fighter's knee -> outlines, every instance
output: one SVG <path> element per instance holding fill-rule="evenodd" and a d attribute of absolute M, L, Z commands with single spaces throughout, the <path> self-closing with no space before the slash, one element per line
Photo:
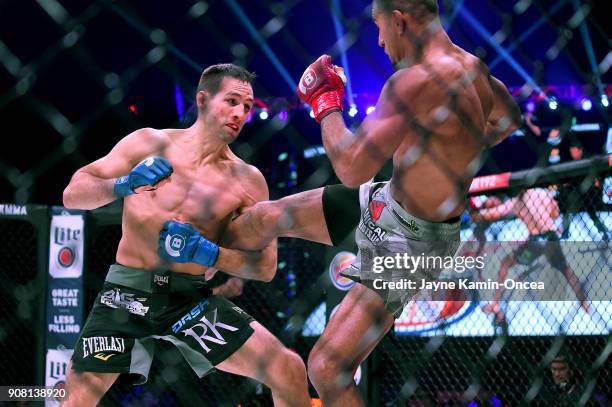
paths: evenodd
<path fill-rule="evenodd" d="M 87 406 L 96 406 L 99 401 L 113 384 L 119 374 L 115 373 L 105 373 L 79 372 L 73 369 L 71 363 L 67 369 L 66 386 L 66 398 L 62 400 L 61 407 L 69 407 L 76 406 L 80 407 Z"/>
<path fill-rule="evenodd" d="M 313 349 L 309 355 L 307 367 L 308 377 L 315 387 L 319 392 L 323 388 L 332 387 L 341 371 L 334 361 L 327 357 L 324 352 Z"/>
<path fill-rule="evenodd" d="M 290 372 L 290 375 L 293 381 L 306 382 L 306 367 L 304 362 L 300 356 L 296 353 L 286 348 L 283 353 L 283 364 L 287 367 L 287 371 Z"/>
<path fill-rule="evenodd" d="M 277 353 L 272 367 L 271 365 L 272 370 L 268 371 L 264 383 L 272 389 L 282 389 L 291 388 L 293 389 L 302 388 L 307 385 L 307 376 L 306 369 L 303 359 L 296 353 L 286 348 Z"/>
<path fill-rule="evenodd" d="M 282 214 L 282 210 L 281 206 L 278 201 L 262 201 L 257 203 L 248 210 L 255 215 L 254 218 L 256 221 L 255 227 L 260 230 L 264 230 L 268 229 L 264 226 L 277 225 Z"/>

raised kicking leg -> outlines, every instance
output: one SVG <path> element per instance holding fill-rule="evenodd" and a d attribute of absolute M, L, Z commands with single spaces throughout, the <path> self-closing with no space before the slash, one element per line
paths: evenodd
<path fill-rule="evenodd" d="M 328 231 L 323 210 L 323 188 L 318 188 L 293 195 L 274 201 L 262 201 L 249 208 L 231 222 L 224 234 L 223 242 L 231 242 L 232 247 L 247 250 L 257 250 L 263 248 L 274 239 L 278 237 L 294 237 L 331 245 L 331 241 Z"/>

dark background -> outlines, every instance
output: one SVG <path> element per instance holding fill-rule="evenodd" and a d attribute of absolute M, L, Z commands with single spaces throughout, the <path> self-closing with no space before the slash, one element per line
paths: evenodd
<path fill-rule="evenodd" d="M 382 49 L 377 46 L 377 30 L 371 18 L 368 0 L 212 1 L 175 0 L 99 1 L 86 2 L 75 0 L 31 1 L 0 1 L 0 121 L 3 135 L 0 153 L 0 202 L 61 204 L 61 193 L 74 170 L 104 155 L 119 139 L 139 127 L 184 127 L 191 124 L 190 110 L 196 85 L 203 67 L 220 62 L 237 62 L 260 75 L 253 86 L 260 105 L 269 109 L 272 119 L 281 109 L 288 109 L 289 121 L 253 119 L 232 147 L 240 156 L 262 169 L 275 197 L 288 192 L 286 188 L 307 189 L 336 181 L 326 158 L 304 159 L 303 149 L 321 144 L 319 127 L 295 98 L 293 86 L 307 65 L 324 52 L 332 55 L 336 64 L 344 64 L 332 16 L 337 4 L 337 22 L 346 44 L 346 60 L 353 98 L 360 112 L 350 122 L 358 125 L 367 106 L 374 103 L 392 68 Z M 441 16 L 453 40 L 460 46 L 482 57 L 496 76 L 513 89 L 522 105 L 526 100 L 517 95 L 528 78 L 552 95 L 557 92 L 562 107 L 553 113 L 543 101 L 535 112 L 544 133 L 543 137 L 512 137 L 491 152 L 482 174 L 533 167 L 546 152 L 542 149 L 549 128 L 574 115 L 578 123 L 600 122 L 603 130 L 579 135 L 590 154 L 603 152 L 610 108 L 604 109 L 598 101 L 601 91 L 611 94 L 609 69 L 594 71 L 588 56 L 591 51 L 598 66 L 610 51 L 609 20 L 602 1 L 560 1 L 440 0 Z M 593 98 L 593 110 L 583 113 L 575 106 L 584 95 Z M 499 57 L 505 49 L 517 65 L 513 66 Z M 579 5 L 584 12 L 584 18 L 572 19 Z M 310 178 L 316 168 L 323 168 L 322 176 Z M 546 55 L 556 45 L 559 51 L 557 55 Z M 587 36 L 582 30 L 574 21 L 583 21 Z M 287 159 L 279 162 L 279 154 L 287 152 Z M 497 40 L 501 48 L 492 47 L 490 40 Z M 564 144 L 561 157 L 568 158 Z M 298 180 L 290 179 L 293 170 Z M 521 4 L 529 6 L 520 13 Z"/>

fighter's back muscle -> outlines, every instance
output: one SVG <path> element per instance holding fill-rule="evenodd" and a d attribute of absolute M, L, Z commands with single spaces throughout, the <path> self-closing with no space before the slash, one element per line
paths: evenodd
<path fill-rule="evenodd" d="M 407 130 L 407 134 L 394 155 L 394 197 L 410 212 L 430 220 L 437 221 L 459 214 L 463 209 L 460 202 L 447 213 L 439 212 L 438 208 L 447 200 L 455 197 L 458 182 L 469 185 L 474 174 L 467 170 L 470 165 L 483 149 L 482 136 L 488 114 L 491 110 L 492 94 L 488 81 L 488 72 L 485 67 L 481 67 L 477 58 L 463 51 L 454 51 L 449 54 L 437 55 L 417 68 L 427 73 L 421 76 L 425 84 L 421 93 L 406 101 L 412 108 L 414 117 L 413 123 Z M 406 160 L 411 155 L 414 160 Z M 412 77 L 409 72 L 405 77 Z"/>

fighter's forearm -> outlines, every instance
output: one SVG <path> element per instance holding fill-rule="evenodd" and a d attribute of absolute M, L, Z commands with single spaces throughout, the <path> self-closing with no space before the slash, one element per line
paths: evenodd
<path fill-rule="evenodd" d="M 114 193 L 114 179 L 103 179 L 84 172 L 81 172 L 74 175 L 70 183 L 65 189 L 63 193 L 63 203 L 65 207 L 73 209 L 94 209 L 105 205 L 117 199 L 117 197 Z"/>
<path fill-rule="evenodd" d="M 277 258 L 277 251 L 276 242 L 274 242 L 261 251 L 247 251 L 220 247 L 218 257 L 214 267 L 232 276 L 247 279 L 265 281 L 271 281 L 276 272 Z"/>
<path fill-rule="evenodd" d="M 336 174 L 343 184 L 353 187 L 357 186 L 364 182 L 360 176 L 360 169 L 354 165 L 356 152 L 358 146 L 356 137 L 346 126 L 340 112 L 336 112 L 329 115 L 322 120 L 321 125 L 323 143 L 327 154 Z"/>

